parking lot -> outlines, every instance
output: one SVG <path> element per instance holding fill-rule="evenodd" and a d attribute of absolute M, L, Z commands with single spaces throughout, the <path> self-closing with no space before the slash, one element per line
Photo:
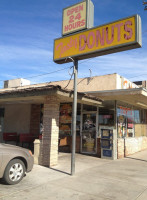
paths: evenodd
<path fill-rule="evenodd" d="M 62 153 L 59 154 L 59 165 L 53 168 L 48 168 L 36 165 L 34 165 L 33 171 L 26 176 L 19 184 L 11 186 L 5 185 L 0 181 L 0 199 L 5 200 L 11 200 L 15 199 L 22 200 L 35 200 L 39 199 L 60 200 L 62 199 L 67 200 L 71 199 L 72 200 L 112 200 L 116 199 L 121 200 L 143 200 L 147 199 L 147 149 L 146 151 L 140 152 L 134 155 L 127 158 L 121 159 L 115 161 L 102 159 L 94 157 L 76 154 L 76 172 L 75 176 L 70 176 L 70 154 L 66 154 Z"/>

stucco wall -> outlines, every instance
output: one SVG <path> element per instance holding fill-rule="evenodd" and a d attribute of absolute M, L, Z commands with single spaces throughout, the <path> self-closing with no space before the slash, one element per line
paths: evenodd
<path fill-rule="evenodd" d="M 25 104 L 21 105 L 6 105 L 5 108 L 4 125 L 4 132 L 10 132 L 25 133 L 29 133 L 30 127 L 30 117 L 31 105 Z"/>
<path fill-rule="evenodd" d="M 137 88 L 138 86 L 127 79 L 123 77 L 118 74 L 114 73 L 115 74 L 110 74 L 106 75 L 98 76 L 83 78 L 79 78 L 78 81 L 78 92 L 82 92 L 97 91 L 109 90 L 122 89 Z M 69 80 L 61 81 L 52 82 L 49 84 L 54 85 L 59 85 L 64 88 L 65 87 L 68 85 L 67 89 L 73 89 L 73 80 L 71 80 L 69 86 L 68 84 Z"/>
<path fill-rule="evenodd" d="M 120 138 L 119 140 L 118 138 L 118 158 L 123 158 L 125 153 L 125 156 L 128 156 L 137 152 L 147 149 L 147 137 L 145 136 L 142 137 L 131 138 L 127 138 L 126 137 L 125 142 L 124 144 L 124 139 Z M 125 150 L 124 148 L 125 146 Z"/>
<path fill-rule="evenodd" d="M 79 79 L 78 80 L 78 92 L 82 92 L 95 91 L 110 90 L 113 90 L 117 88 L 117 74 L 110 74 L 108 75 L 98 76 Z M 66 87 L 69 81 L 69 80 L 65 81 L 62 81 L 52 82 L 49 84 L 54 85 L 59 85 L 64 88 L 65 87 Z M 73 79 L 68 86 L 67 89 L 73 89 Z"/>

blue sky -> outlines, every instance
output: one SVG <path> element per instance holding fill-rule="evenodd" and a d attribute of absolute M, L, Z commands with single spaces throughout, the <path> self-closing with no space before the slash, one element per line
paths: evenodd
<path fill-rule="evenodd" d="M 0 0 L 0 74 L 0 87 L 3 87 L 3 80 L 19 78 L 26 78 L 30 80 L 32 84 L 46 82 L 62 80 L 66 80 L 70 78 L 69 72 L 68 68 L 58 72 L 36 77 L 39 75 L 48 73 L 72 66 L 72 63 L 58 65 L 53 62 L 53 43 L 55 38 L 61 37 L 62 15 L 62 9 L 79 2 L 78 0 L 6 0 Z M 79 61 L 79 71 L 78 78 L 88 77 L 90 74 L 89 68 L 92 72 L 92 76 L 117 73 L 133 81 L 138 80 L 147 80 L 147 11 L 144 11 L 144 7 L 141 0 L 102 0 L 104 1 L 97 0 L 93 0 L 95 9 L 94 20 L 94 26 L 98 26 L 107 23 L 136 14 L 140 14 L 142 21 L 142 48 L 126 51 L 90 59 Z"/>

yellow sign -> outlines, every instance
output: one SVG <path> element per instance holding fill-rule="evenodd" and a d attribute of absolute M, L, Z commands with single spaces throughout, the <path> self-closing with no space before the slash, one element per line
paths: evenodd
<path fill-rule="evenodd" d="M 86 10 L 87 12 L 86 5 L 86 1 L 84 2 L 82 2 L 71 7 L 69 7 L 63 10 L 63 20 L 62 33 L 63 35 L 68 34 L 72 32 L 73 32 L 86 28 Z"/>
<path fill-rule="evenodd" d="M 58 63 L 72 62 L 71 61 L 71 59 L 66 59 L 69 57 L 75 58 L 79 60 L 92 57 L 98 56 L 125 50 L 141 47 L 141 21 L 140 16 L 136 15 L 131 17 L 123 19 L 119 21 L 114 22 L 87 30 L 79 33 L 57 39 L 54 42 L 54 61 Z"/>

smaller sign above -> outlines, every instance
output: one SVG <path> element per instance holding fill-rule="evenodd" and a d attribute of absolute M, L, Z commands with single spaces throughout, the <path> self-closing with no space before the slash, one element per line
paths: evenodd
<path fill-rule="evenodd" d="M 93 15 L 93 9 L 94 11 L 93 5 L 91 1 L 84 1 L 69 7 L 63 9 L 63 18 L 62 31 L 62 35 L 66 35 L 74 32 L 88 28 L 91 28 L 91 25 L 90 27 L 87 25 L 92 24 L 93 27 L 93 19 L 91 15 Z M 91 22 L 90 22 L 86 20 L 91 20 Z M 90 8 L 92 9 L 89 9 Z"/>
<path fill-rule="evenodd" d="M 87 28 L 86 27 L 86 2 L 82 2 L 82 3 L 77 4 L 71 7 L 69 7 L 63 10 L 63 22 L 62 33 L 63 35 L 68 34 L 75 31 L 83 29 Z"/>

